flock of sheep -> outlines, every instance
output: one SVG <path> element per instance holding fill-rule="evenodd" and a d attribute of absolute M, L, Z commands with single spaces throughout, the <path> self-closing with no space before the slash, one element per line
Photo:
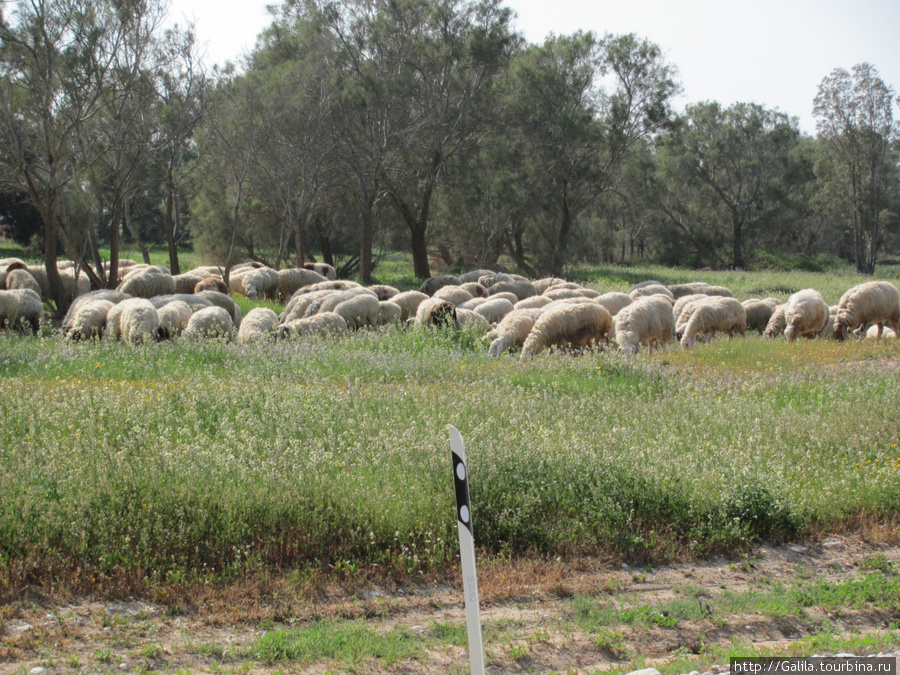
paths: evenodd
<path fill-rule="evenodd" d="M 900 333 L 900 293 L 893 284 L 881 280 L 864 283 L 847 290 L 837 306 L 829 307 L 820 293 L 810 288 L 792 294 L 786 303 L 774 298 L 737 301 L 729 289 L 700 282 L 667 286 L 650 280 L 633 286 L 628 292 L 602 293 L 556 277 L 532 281 L 520 276 L 478 269 L 458 277 L 446 275 L 430 278 L 416 291 L 403 292 L 386 285 L 366 286 L 335 278 L 334 269 L 324 263 L 277 271 L 254 263 L 234 267 L 227 288 L 217 267 L 202 267 L 173 277 L 164 267 L 120 262 L 124 277 L 116 290 L 90 291 L 87 279 L 70 268 L 61 269 L 65 289 L 74 299 L 61 327 L 66 340 L 115 339 L 134 345 L 153 340 L 235 337 L 241 343 L 409 323 L 422 326 L 451 326 L 478 332 L 489 342 L 492 357 L 518 350 L 524 360 L 548 349 L 590 347 L 615 342 L 621 351 L 637 352 L 644 345 L 649 352 L 676 339 L 688 350 L 702 337 L 757 331 L 768 338 L 827 337 L 846 340 L 852 331 L 860 337 Z M 0 264 L 0 327 L 26 327 L 37 333 L 44 318 L 43 301 L 50 293 L 45 268 L 6 258 Z M 245 318 L 228 292 L 287 303 L 281 315 L 266 307 L 253 308 Z"/>

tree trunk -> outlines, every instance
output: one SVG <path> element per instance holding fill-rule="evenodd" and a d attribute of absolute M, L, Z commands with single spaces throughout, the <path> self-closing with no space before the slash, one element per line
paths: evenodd
<path fill-rule="evenodd" d="M 334 258 L 329 237 L 323 226 L 321 216 L 317 215 L 314 220 L 314 225 L 318 234 L 323 261 L 324 262 L 334 267 Z"/>
<path fill-rule="evenodd" d="M 127 227 L 132 237 L 142 254 L 143 262 L 148 265 L 151 264 L 149 252 L 149 248 L 142 241 L 138 230 L 131 217 L 130 206 L 126 198 L 123 204 L 124 219 Z M 118 228 L 119 220 L 113 220 L 113 228 Z"/>
<path fill-rule="evenodd" d="M 744 269 L 744 259 L 742 249 L 742 237 L 743 223 L 736 219 L 733 222 L 733 267 L 736 269 Z"/>
<path fill-rule="evenodd" d="M 426 228 L 418 223 L 414 224 L 410 223 L 411 237 L 411 250 L 413 258 L 414 272 L 415 276 L 420 279 L 428 279 L 431 275 L 429 262 L 427 252 L 426 235 Z"/>
<path fill-rule="evenodd" d="M 175 202 L 175 186 L 172 178 L 171 171 L 167 172 L 165 208 L 165 233 L 168 249 L 170 270 L 172 275 L 180 274 L 180 267 L 175 236 L 175 220 L 174 216 Z"/>
<path fill-rule="evenodd" d="M 106 272 L 105 272 L 97 238 L 97 228 L 92 226 L 89 230 L 89 245 L 96 270 L 101 282 L 101 287 L 106 287 Z M 102 209 L 100 209 L 97 222 L 102 219 Z"/>
<path fill-rule="evenodd" d="M 303 240 L 302 225 L 301 221 L 298 217 L 294 222 L 295 261 L 295 267 L 303 267 L 306 257 Z"/>
<path fill-rule="evenodd" d="M 45 205 L 43 216 L 45 227 L 45 265 L 48 280 L 50 300 L 55 304 L 57 316 L 61 318 L 67 311 L 71 303 L 66 297 L 57 265 L 58 257 L 58 222 L 53 207 L 52 199 L 49 205 Z"/>
<path fill-rule="evenodd" d="M 374 236 L 373 217 L 371 209 L 361 209 L 362 227 L 362 232 L 360 254 L 359 276 L 360 282 L 365 284 L 370 283 L 373 267 L 372 253 Z"/>

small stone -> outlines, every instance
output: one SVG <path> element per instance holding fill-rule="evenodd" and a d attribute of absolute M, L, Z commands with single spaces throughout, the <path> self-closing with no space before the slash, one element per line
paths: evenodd
<path fill-rule="evenodd" d="M 660 675 L 660 673 L 657 669 L 650 667 L 642 669 L 632 671 L 627 675 Z"/>
<path fill-rule="evenodd" d="M 48 669 L 38 666 L 33 668 L 29 671 L 29 675 L 46 675 Z"/>
<path fill-rule="evenodd" d="M 835 550 L 842 549 L 844 545 L 842 541 L 838 540 L 830 540 L 823 543 L 823 548 L 827 550 Z"/>
<path fill-rule="evenodd" d="M 836 654 L 834 658 L 856 658 L 855 654 L 842 652 L 837 654 Z"/>
<path fill-rule="evenodd" d="M 695 671 L 690 671 L 692 672 L 688 674 L 690 675 L 701 675 L 698 671 L 694 670 Z"/>
<path fill-rule="evenodd" d="M 627 570 L 630 568 L 628 564 L 627 563 L 623 563 L 622 562 L 621 567 L 623 570 Z"/>
<path fill-rule="evenodd" d="M 792 551 L 792 552 L 800 554 L 805 554 L 808 550 L 808 548 L 800 545 L 793 545 L 788 548 Z"/>
<path fill-rule="evenodd" d="M 716 674 L 720 673 L 721 669 L 722 668 L 718 665 L 713 665 L 710 669 L 710 673 Z"/>
<path fill-rule="evenodd" d="M 119 664 L 119 669 L 124 671 L 128 671 L 129 670 L 129 666 L 127 663 L 123 662 Z"/>
<path fill-rule="evenodd" d="M 24 632 L 33 629 L 33 625 L 29 624 L 24 624 L 20 626 L 17 626 L 17 630 Z"/>

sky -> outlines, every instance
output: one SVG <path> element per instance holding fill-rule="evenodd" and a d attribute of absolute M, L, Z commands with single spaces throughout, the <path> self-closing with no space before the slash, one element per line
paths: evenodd
<path fill-rule="evenodd" d="M 849 69 L 865 61 L 875 66 L 885 82 L 900 91 L 900 0 L 505 0 L 516 13 L 515 27 L 532 43 L 542 43 L 549 33 L 568 34 L 578 30 L 617 34 L 634 33 L 659 45 L 670 63 L 676 66 L 683 92 L 676 101 L 677 110 L 690 103 L 715 100 L 726 106 L 739 102 L 753 102 L 798 118 L 800 130 L 813 135 L 816 128 L 812 110 L 819 83 L 836 68 Z M 205 46 L 208 65 L 235 61 L 252 50 L 257 36 L 273 19 L 266 9 L 267 0 L 171 0 L 170 22 L 195 21 L 199 42 Z"/>

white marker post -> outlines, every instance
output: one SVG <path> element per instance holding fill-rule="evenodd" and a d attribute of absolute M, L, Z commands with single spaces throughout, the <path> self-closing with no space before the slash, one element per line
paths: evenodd
<path fill-rule="evenodd" d="M 476 568 L 474 538 L 472 526 L 465 451 L 462 437 L 453 426 L 449 427 L 457 512 L 457 520 L 460 543 L 460 550 L 463 579 L 470 666 L 472 675 L 484 675 L 485 672 Z"/>

